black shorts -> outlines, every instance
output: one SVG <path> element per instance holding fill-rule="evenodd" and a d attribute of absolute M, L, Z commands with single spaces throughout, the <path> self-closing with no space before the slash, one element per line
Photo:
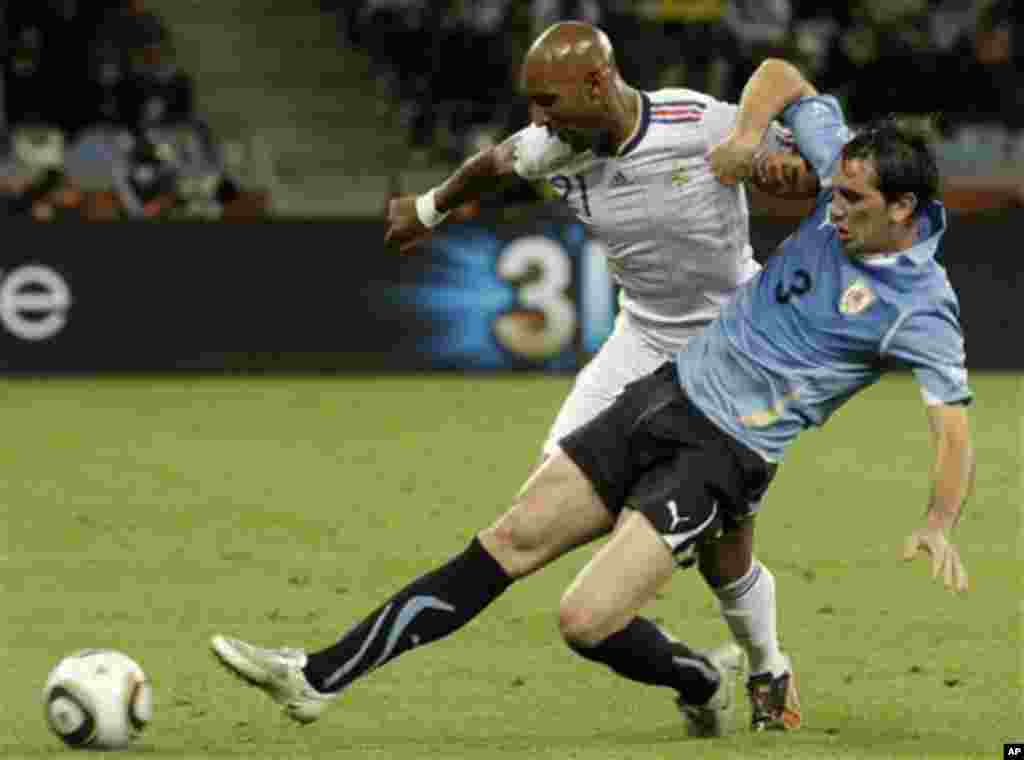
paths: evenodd
<path fill-rule="evenodd" d="M 687 397 L 678 380 L 675 364 L 669 361 L 654 372 L 626 386 L 610 407 L 559 442 L 562 449 L 584 472 L 611 513 L 617 516 L 625 506 L 645 514 L 680 562 L 700 538 L 716 534 L 755 513 L 777 467 L 715 426 Z"/>

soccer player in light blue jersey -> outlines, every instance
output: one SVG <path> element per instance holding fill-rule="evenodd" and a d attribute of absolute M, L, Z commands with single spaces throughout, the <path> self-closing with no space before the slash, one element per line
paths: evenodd
<path fill-rule="evenodd" d="M 817 205 L 758 275 L 744 285 L 710 325 L 657 370 L 627 385 L 611 406 L 568 435 L 521 489 L 514 508 L 494 530 L 510 532 L 534 525 L 533 542 L 520 544 L 519 564 L 509 570 L 478 545 L 409 585 L 355 626 L 333 650 L 308 655 L 296 649 L 264 649 L 218 634 L 212 649 L 226 666 L 269 693 L 295 720 L 314 721 L 336 691 L 405 651 L 447 635 L 477 615 L 513 581 L 575 547 L 615 530 L 565 592 L 559 607 L 559 628 L 570 649 L 626 678 L 675 690 L 681 709 L 708 735 L 721 735 L 733 698 L 723 667 L 671 637 L 640 612 L 678 569 L 735 523 L 749 524 L 789 445 L 803 429 L 823 424 L 834 410 L 893 366 L 909 367 L 919 381 L 936 445 L 932 497 L 923 525 L 908 538 L 904 555 L 931 554 L 933 573 L 955 592 L 968 589 L 968 575 L 949 535 L 970 489 L 974 466 L 966 408 L 970 398 L 956 296 L 935 256 L 947 221 L 935 197 L 939 177 L 926 140 L 894 122 L 881 123 L 853 136 L 835 99 L 820 96 L 790 64 L 774 59 L 763 64 L 745 88 L 735 129 L 708 157 L 717 175 L 729 183 L 762 170 L 757 146 L 771 119 L 780 115 L 822 183 Z M 800 715 L 789 699 L 790 684 L 767 675 L 748 684 L 757 728 L 788 728 Z M 757 581 L 750 541 L 727 544 L 736 589 Z"/>

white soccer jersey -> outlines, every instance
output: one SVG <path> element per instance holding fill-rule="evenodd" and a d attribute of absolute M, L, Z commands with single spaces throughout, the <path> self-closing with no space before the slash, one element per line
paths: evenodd
<path fill-rule="evenodd" d="M 749 214 L 743 186 L 725 186 L 713 176 L 706 156 L 711 147 L 725 138 L 734 124 L 738 107 L 689 89 L 667 89 L 641 94 L 642 106 L 636 130 L 617 155 L 575 154 L 544 127 L 530 126 L 519 133 L 516 171 L 527 180 L 546 178 L 593 234 L 607 246 L 611 272 L 620 289 L 620 307 L 659 349 L 669 352 L 677 350 L 696 328 L 708 323 L 734 291 L 760 269 L 749 246 Z M 773 128 L 767 138 L 780 145 L 786 140 L 781 128 Z"/>

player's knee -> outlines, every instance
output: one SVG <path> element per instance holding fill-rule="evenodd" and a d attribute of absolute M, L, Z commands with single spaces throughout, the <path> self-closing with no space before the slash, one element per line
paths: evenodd
<path fill-rule="evenodd" d="M 487 530 L 497 544 L 508 551 L 522 554 L 535 552 L 543 547 L 545 534 L 541 526 L 537 525 L 535 520 L 530 519 L 528 510 L 520 509 L 520 505 L 516 505 Z"/>
<path fill-rule="evenodd" d="M 517 505 L 507 512 L 492 525 L 478 534 L 480 541 L 502 566 L 509 575 L 517 578 L 528 574 L 539 568 L 545 560 L 544 547 L 544 531 L 530 520 L 526 511 L 521 509 Z"/>
<path fill-rule="evenodd" d="M 559 608 L 559 628 L 561 636 L 568 645 L 575 650 L 584 649 L 595 646 L 605 639 L 608 634 L 606 617 L 584 601 L 567 592 L 561 601 Z"/>

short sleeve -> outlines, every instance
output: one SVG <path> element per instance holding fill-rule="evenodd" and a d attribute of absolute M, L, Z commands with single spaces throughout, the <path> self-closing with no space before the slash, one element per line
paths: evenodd
<path fill-rule="evenodd" d="M 852 132 L 847 125 L 840 104 L 833 96 L 819 95 L 800 99 L 788 106 L 782 113 L 782 123 L 791 130 L 797 149 L 810 164 L 823 182 L 831 177 L 835 163 L 843 147 L 852 138 Z"/>
<path fill-rule="evenodd" d="M 925 403 L 929 405 L 970 403 L 974 395 L 969 388 L 962 331 L 954 311 L 937 309 L 933 311 L 915 312 L 905 318 L 891 331 L 883 350 L 885 356 L 911 369 L 920 387 Z"/>

